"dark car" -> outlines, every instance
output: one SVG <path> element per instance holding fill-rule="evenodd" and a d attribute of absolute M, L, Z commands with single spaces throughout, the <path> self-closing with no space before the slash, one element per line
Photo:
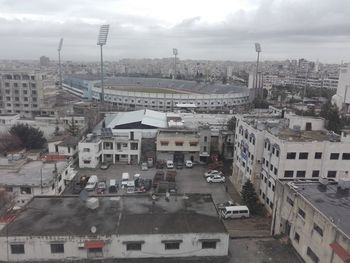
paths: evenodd
<path fill-rule="evenodd" d="M 177 162 L 176 165 L 176 169 L 183 169 L 183 162 Z"/>
<path fill-rule="evenodd" d="M 144 179 L 143 184 L 146 190 L 147 191 L 151 190 L 152 186 L 152 180 L 150 179 Z"/>
<path fill-rule="evenodd" d="M 76 182 L 73 186 L 72 193 L 75 194 L 80 194 L 80 192 L 84 189 L 84 185 L 83 187 L 79 182 Z"/>
<path fill-rule="evenodd" d="M 97 187 L 97 188 L 96 192 L 99 194 L 104 194 L 106 190 L 106 182 L 102 181 L 100 182 L 98 182 Z"/>

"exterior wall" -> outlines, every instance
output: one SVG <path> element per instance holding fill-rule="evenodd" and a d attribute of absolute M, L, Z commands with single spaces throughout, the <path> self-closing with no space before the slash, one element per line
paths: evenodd
<path fill-rule="evenodd" d="M 307 117 L 303 117 L 295 115 L 289 115 L 285 117 L 289 120 L 289 128 L 292 129 L 293 129 L 294 126 L 300 126 L 301 130 L 306 130 L 306 125 L 307 123 L 311 123 L 312 127 L 312 130 L 324 130 L 325 128 L 325 119 L 321 118 Z"/>
<path fill-rule="evenodd" d="M 87 142 L 86 140 L 82 142 L 81 141 L 78 145 L 79 153 L 79 167 L 82 168 L 96 168 L 99 164 L 102 152 L 102 144 L 101 140 L 99 140 L 92 142 Z"/>
<path fill-rule="evenodd" d="M 166 257 L 184 257 L 197 256 L 201 257 L 216 256 L 228 256 L 229 235 L 224 233 L 189 233 L 187 234 L 164 234 L 142 235 L 131 235 L 91 236 L 84 236 L 80 237 L 72 236 L 68 237 L 64 236 L 36 237 L 32 236 L 16 237 L 9 236 L 8 239 L 9 244 L 24 244 L 25 248 L 25 254 L 11 254 L 10 250 L 7 246 L 7 237 L 0 237 L 0 260 L 12 262 L 17 261 L 44 260 L 55 260 L 71 258 L 82 259 L 89 258 L 87 249 L 83 249 L 84 242 L 90 240 L 102 240 L 106 243 L 103 249 L 103 258 L 131 258 Z M 165 250 L 163 241 L 167 240 L 182 240 L 179 249 L 171 250 Z M 129 242 L 140 241 L 144 242 L 141 247 L 141 251 L 127 251 L 125 242 Z M 219 240 L 216 244 L 216 249 L 202 249 L 200 239 Z M 50 243 L 64 243 L 64 253 L 51 253 Z"/>
<path fill-rule="evenodd" d="M 40 111 L 40 107 L 43 106 L 43 82 L 47 76 L 39 72 L 33 71 L 24 72 L 16 71 L 4 71 L 0 73 L 0 81 L 1 83 L 0 88 L 3 95 L 3 99 L 2 108 L 0 113 L 5 114 L 12 114 L 14 113 L 19 114 L 23 117 L 33 117 Z"/>
<path fill-rule="evenodd" d="M 335 241 L 341 245 L 350 254 L 350 242 L 349 237 L 344 236 L 337 228 L 335 224 L 333 223 L 316 209 L 300 195 L 286 184 L 278 183 L 276 194 L 277 193 L 279 202 L 275 209 L 272 228 L 272 233 L 276 235 L 283 233 L 289 237 L 292 245 L 303 259 L 307 263 L 314 263 L 307 254 L 307 248 L 309 247 L 316 254 L 319 259 L 319 262 L 327 262 L 342 263 L 343 261 L 331 249 L 330 244 Z M 312 228 L 315 222 L 323 231 L 323 236 L 322 236 Z M 300 208 L 306 213 L 305 220 L 298 214 L 298 209 Z M 294 202 L 293 206 L 287 201 L 287 197 Z M 296 240 L 295 235 L 296 233 L 300 236 L 299 241 Z M 289 231 L 287 225 L 291 226 Z"/>
<path fill-rule="evenodd" d="M 177 104 L 182 103 L 186 104 L 189 103 L 194 103 L 200 109 L 219 109 L 247 104 L 248 103 L 249 91 L 245 92 L 230 94 L 215 94 L 199 95 L 189 94 L 191 95 L 183 94 L 174 94 L 152 93 L 132 92 L 116 90 L 105 88 L 105 101 L 112 103 L 125 109 L 141 109 L 148 108 L 163 111 L 173 111 Z M 100 88 L 94 87 L 92 90 L 92 98 L 95 100 L 100 100 Z"/>
<path fill-rule="evenodd" d="M 56 151 L 56 145 L 60 144 L 63 141 L 55 141 L 57 142 L 52 142 L 48 143 L 48 149 L 49 153 L 58 153 L 59 155 L 63 155 L 67 156 L 72 157 L 78 153 L 78 147 L 76 146 L 57 146 L 58 150 L 57 148 L 58 151 Z"/>

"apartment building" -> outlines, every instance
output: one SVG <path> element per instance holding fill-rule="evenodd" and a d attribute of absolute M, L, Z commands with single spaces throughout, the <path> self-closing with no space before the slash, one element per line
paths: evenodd
<path fill-rule="evenodd" d="M 43 83 L 47 76 L 41 72 L 37 71 L 2 71 L 0 74 L 0 114 L 19 114 L 23 117 L 32 117 L 36 115 L 40 112 L 40 108 L 44 105 L 43 98 L 43 88 L 44 84 Z"/>
<path fill-rule="evenodd" d="M 109 260 L 145 258 L 180 258 L 202 257 L 214 261 L 221 257 L 228 257 L 229 235 L 218 215 L 210 194 L 195 194 L 183 196 L 159 197 L 156 201 L 144 196 L 123 196 L 115 198 L 107 197 L 90 198 L 85 203 L 77 197 L 35 197 L 17 217 L 0 231 L 0 261 L 13 262 L 23 262 L 85 260 Z"/>
<path fill-rule="evenodd" d="M 350 63 L 342 66 L 340 70 L 339 81 L 336 94 L 332 97 L 332 103 L 336 105 L 339 109 L 341 111 L 345 114 L 348 115 L 350 114 L 350 91 L 349 93 L 350 87 Z"/>
<path fill-rule="evenodd" d="M 285 234 L 289 239 L 291 244 L 306 263 L 316 263 L 327 262 L 338 263 L 349 262 L 350 258 L 350 234 L 349 219 L 350 215 L 349 202 L 349 180 L 342 181 L 340 178 L 339 183 L 331 183 L 326 180 L 322 180 L 319 182 L 290 182 L 288 183 L 278 180 L 276 188 L 276 194 L 278 197 L 272 217 L 272 234 L 276 235 Z"/>
<path fill-rule="evenodd" d="M 324 129 L 324 119 L 320 118 L 304 117 L 293 115 L 288 115 L 283 118 L 279 117 L 273 118 L 247 116 L 239 119 L 238 124 L 236 144 L 236 150 L 233 167 L 234 167 L 233 180 L 236 186 L 240 189 L 246 180 L 250 179 L 254 183 L 260 200 L 271 214 L 276 200 L 275 192 L 277 179 L 294 180 L 317 180 L 320 178 L 328 178 L 332 180 L 336 180 L 348 174 L 350 170 L 350 141 L 348 136 L 344 133 L 340 136 Z"/>

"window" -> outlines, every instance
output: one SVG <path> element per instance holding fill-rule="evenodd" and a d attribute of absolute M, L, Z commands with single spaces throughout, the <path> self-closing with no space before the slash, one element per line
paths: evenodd
<path fill-rule="evenodd" d="M 297 171 L 296 177 L 305 177 L 306 171 Z"/>
<path fill-rule="evenodd" d="M 311 259 L 314 263 L 318 263 L 319 262 L 319 258 L 317 256 L 310 248 L 309 246 L 307 249 L 307 254 Z"/>
<path fill-rule="evenodd" d="M 130 146 L 131 150 L 138 150 L 138 143 L 130 143 Z"/>
<path fill-rule="evenodd" d="M 202 249 L 216 249 L 216 245 L 217 241 L 215 240 L 212 241 L 210 240 L 206 241 L 202 241 Z"/>
<path fill-rule="evenodd" d="M 274 168 L 272 164 L 270 164 L 270 171 L 273 171 L 273 167 Z"/>
<path fill-rule="evenodd" d="M 86 164 L 90 164 L 91 161 L 89 160 L 84 160 L 83 163 Z"/>
<path fill-rule="evenodd" d="M 284 177 L 293 177 L 294 173 L 294 171 L 288 170 L 286 170 L 284 174 Z"/>
<path fill-rule="evenodd" d="M 274 168 L 274 173 L 276 176 L 278 172 L 277 168 Z"/>
<path fill-rule="evenodd" d="M 134 242 L 126 243 L 126 250 L 129 251 L 140 251 L 142 247 L 142 243 L 144 242 L 135 242 L 137 241 Z"/>
<path fill-rule="evenodd" d="M 304 219 L 305 219 L 305 215 L 306 215 L 304 211 L 303 210 L 299 208 L 298 211 L 298 215 L 302 217 Z"/>
<path fill-rule="evenodd" d="M 339 153 L 331 153 L 330 155 L 330 159 L 333 160 L 338 160 L 339 158 Z"/>
<path fill-rule="evenodd" d="M 350 153 L 343 153 L 342 156 L 342 160 L 350 160 Z"/>
<path fill-rule="evenodd" d="M 102 257 L 103 255 L 103 249 L 101 248 L 89 248 L 88 251 L 88 257 Z"/>
<path fill-rule="evenodd" d="M 189 142 L 189 145 L 192 147 L 194 147 L 198 145 L 198 143 L 196 142 Z"/>
<path fill-rule="evenodd" d="M 276 150 L 276 156 L 279 157 L 279 150 Z"/>
<path fill-rule="evenodd" d="M 288 152 L 287 155 L 287 159 L 295 159 L 296 157 L 296 153 L 294 152 Z"/>
<path fill-rule="evenodd" d="M 312 177 L 319 177 L 319 172 L 321 171 L 317 170 L 313 170 L 312 175 Z"/>
<path fill-rule="evenodd" d="M 51 252 L 52 254 L 57 253 L 64 253 L 64 244 L 62 243 L 58 244 L 50 244 L 51 250 Z"/>
<path fill-rule="evenodd" d="M 294 201 L 289 197 L 286 198 L 287 203 L 288 203 L 292 206 L 294 206 Z"/>
<path fill-rule="evenodd" d="M 204 142 L 207 142 L 207 136 L 204 136 Z"/>
<path fill-rule="evenodd" d="M 323 236 L 323 231 L 318 225 L 314 223 L 313 230 L 315 230 L 322 238 Z"/>
<path fill-rule="evenodd" d="M 25 253 L 24 244 L 11 244 L 11 254 L 23 254 Z"/>
<path fill-rule="evenodd" d="M 178 146 L 183 146 L 183 142 L 181 141 L 175 141 L 175 145 Z"/>
<path fill-rule="evenodd" d="M 306 152 L 300 152 L 299 155 L 299 159 L 308 159 L 308 153 Z"/>
<path fill-rule="evenodd" d="M 21 194 L 31 194 L 31 188 L 29 187 L 20 187 L 20 190 Z"/>
<path fill-rule="evenodd" d="M 322 152 L 315 152 L 315 159 L 321 159 L 322 157 Z"/>
<path fill-rule="evenodd" d="M 294 235 L 294 239 L 298 244 L 300 240 L 300 236 L 296 231 Z"/>
<path fill-rule="evenodd" d="M 83 148 L 83 152 L 90 152 L 90 148 Z"/>
<path fill-rule="evenodd" d="M 336 176 L 337 171 L 328 171 L 327 176 L 329 178 L 335 178 Z"/>
<path fill-rule="evenodd" d="M 179 243 L 183 241 L 164 241 L 163 242 L 165 246 L 165 250 L 172 250 L 179 249 L 180 245 L 181 244 Z"/>

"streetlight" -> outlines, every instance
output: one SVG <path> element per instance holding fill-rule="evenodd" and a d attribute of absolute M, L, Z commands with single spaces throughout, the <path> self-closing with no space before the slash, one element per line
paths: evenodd
<path fill-rule="evenodd" d="M 257 58 L 256 73 L 256 79 L 255 81 L 256 85 L 255 87 L 257 90 L 258 86 L 258 77 L 259 61 L 259 57 L 261 50 L 261 48 L 260 43 L 255 43 L 255 49 L 257 53 Z M 258 94 L 260 97 L 260 91 L 259 89 Z"/>
<path fill-rule="evenodd" d="M 177 48 L 173 48 L 174 62 L 174 70 L 173 79 L 175 79 L 176 71 L 176 56 L 178 55 L 178 51 Z"/>
<path fill-rule="evenodd" d="M 102 46 L 105 45 L 106 45 L 107 38 L 109 30 L 109 25 L 101 25 L 98 37 L 97 44 L 98 45 L 100 46 L 101 66 L 101 102 L 103 105 L 104 101 L 104 90 L 103 73 L 103 51 Z"/>
<path fill-rule="evenodd" d="M 63 43 L 63 38 L 61 38 L 59 42 L 58 49 L 59 66 L 59 77 L 60 85 L 60 89 L 62 89 L 62 77 L 61 62 L 61 51 Z"/>

